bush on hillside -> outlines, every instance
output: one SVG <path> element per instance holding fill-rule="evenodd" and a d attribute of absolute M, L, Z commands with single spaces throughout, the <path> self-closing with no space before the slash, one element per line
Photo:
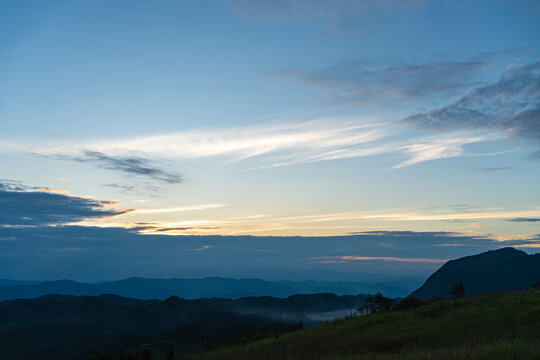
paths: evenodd
<path fill-rule="evenodd" d="M 395 300 L 384 296 L 380 293 L 373 295 L 368 294 L 365 298 L 362 306 L 357 308 L 356 313 L 358 315 L 368 315 L 368 314 L 391 310 L 392 307 L 395 302 Z"/>

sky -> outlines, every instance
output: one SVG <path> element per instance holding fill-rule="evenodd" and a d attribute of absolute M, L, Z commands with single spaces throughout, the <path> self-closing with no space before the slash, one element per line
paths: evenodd
<path fill-rule="evenodd" d="M 133 276 L 178 277 L 222 275 L 281 279 L 352 278 L 361 273 L 382 276 L 427 276 L 447 260 L 509 245 L 531 253 L 540 247 L 540 4 L 536 1 L 333 0 L 219 1 L 24 1 L 1 1 L 0 7 L 0 277 L 20 279 L 68 278 L 95 281 Z"/>

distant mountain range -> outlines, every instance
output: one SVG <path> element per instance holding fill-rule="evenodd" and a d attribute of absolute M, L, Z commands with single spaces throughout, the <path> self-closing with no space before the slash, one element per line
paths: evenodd
<path fill-rule="evenodd" d="M 530 287 L 540 282 L 540 254 L 529 255 L 523 251 L 512 248 L 503 248 L 498 250 L 494 250 L 449 261 L 429 277 L 421 287 L 409 295 L 422 299 L 430 299 L 434 297 L 449 298 L 453 286 L 460 283 L 464 285 L 465 294 L 468 295 L 512 289 L 522 289 Z"/>
<path fill-rule="evenodd" d="M 420 280 L 413 278 L 395 279 L 384 281 L 365 282 L 339 281 L 269 281 L 258 279 L 235 279 L 220 277 L 210 277 L 198 279 L 154 279 L 134 277 L 123 280 L 95 283 L 78 282 L 70 280 L 47 281 L 43 282 L 0 279 L 0 301 L 21 298 L 34 298 L 50 294 L 85 296 L 97 296 L 105 294 L 113 294 L 125 297 L 141 299 L 163 299 L 173 296 L 187 299 L 211 298 L 216 297 L 237 299 L 242 297 L 257 296 L 270 296 L 282 298 L 297 294 L 333 293 L 339 295 L 373 294 L 379 292 L 389 297 L 403 297 L 420 284 Z M 510 289 L 519 289 L 528 287 L 540 281 L 540 254 L 531 255 L 513 248 L 505 248 L 449 261 L 429 277 L 417 290 L 409 295 L 424 299 L 435 297 L 447 298 L 451 296 L 450 291 L 455 284 L 463 283 L 467 295 Z"/>
<path fill-rule="evenodd" d="M 385 285 L 369 285 L 352 282 L 312 281 L 297 282 L 287 281 L 266 281 L 258 279 L 234 279 L 213 277 L 200 279 L 151 279 L 137 278 L 94 284 L 63 280 L 37 283 L 0 280 L 0 299 L 11 299 L 0 302 L 0 349 L 14 359 L 92 359 L 98 348 L 109 353 L 122 348 L 134 350 L 148 348 L 162 353 L 168 343 L 181 353 L 215 345 L 238 344 L 267 335 L 278 335 L 304 325 L 313 325 L 338 317 L 349 315 L 358 307 L 364 304 L 365 295 L 338 295 L 330 293 L 318 293 L 322 289 L 340 294 L 376 293 Z M 504 248 L 447 262 L 427 279 L 424 284 L 410 295 L 423 299 L 450 297 L 450 291 L 455 284 L 463 283 L 466 295 L 510 289 L 528 288 L 540 281 L 540 254 L 530 255 L 512 248 Z M 391 296 L 392 292 L 404 289 L 390 287 L 384 295 Z M 276 296 L 246 296 L 251 294 Z"/>
<path fill-rule="evenodd" d="M 187 299 L 209 298 L 213 297 L 236 298 L 251 296 L 264 296 L 285 297 L 295 294 L 311 294 L 328 292 L 340 295 L 354 295 L 362 293 L 373 293 L 380 292 L 390 297 L 397 297 L 407 295 L 416 281 L 399 283 L 399 281 L 371 283 L 332 281 L 267 281 L 259 279 L 234 279 L 218 277 L 210 277 L 199 279 L 153 279 L 133 277 L 123 280 L 97 283 L 93 284 L 68 280 L 51 281 L 34 283 L 29 281 L 20 283 L 14 280 L 0 280 L 0 301 L 19 298 L 33 298 L 49 294 L 98 296 L 104 294 L 114 294 L 126 297 L 142 299 L 164 299 L 170 296 L 176 296 Z"/>
<path fill-rule="evenodd" d="M 328 294 L 296 295 L 284 299 L 269 297 L 255 297 L 235 299 L 214 298 L 210 299 L 188 300 L 173 296 L 163 300 L 144 300 L 121 297 L 116 295 L 82 296 L 49 295 L 33 299 L 19 299 L 0 302 L 0 347 L 4 354 L 9 354 L 9 359 L 92 359 L 98 348 L 108 352 L 119 349 L 135 349 L 143 345 L 163 352 L 166 344 L 173 344 L 177 351 L 185 352 L 203 347 L 205 343 L 222 344 L 258 334 L 277 334 L 300 328 L 300 323 L 313 325 L 327 319 L 315 319 L 313 315 L 352 311 L 363 303 L 363 296 L 340 296 Z"/>

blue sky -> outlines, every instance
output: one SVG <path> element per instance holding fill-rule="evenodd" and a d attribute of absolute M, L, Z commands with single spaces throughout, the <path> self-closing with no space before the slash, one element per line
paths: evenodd
<path fill-rule="evenodd" d="M 139 268 L 137 275 L 184 276 L 272 274 L 312 270 L 396 274 L 427 275 L 444 260 L 502 246 L 517 246 L 529 252 L 540 246 L 540 42 L 539 7 L 536 1 L 440 1 L 414 0 L 362 1 L 159 1 L 7 1 L 0 4 L 0 181 L 2 272 L 7 278 L 85 277 L 77 265 L 101 264 L 104 270 L 95 274 L 100 279 L 127 276 Z M 191 266 L 171 265 L 175 256 L 192 259 Z M 120 258 L 125 264 L 112 270 L 103 265 Z M 140 268 L 139 256 L 156 253 Z M 130 242 L 144 241 L 145 247 L 128 247 Z M 265 250 L 274 254 L 254 263 Z M 286 240 L 296 245 L 292 252 L 282 243 Z"/>

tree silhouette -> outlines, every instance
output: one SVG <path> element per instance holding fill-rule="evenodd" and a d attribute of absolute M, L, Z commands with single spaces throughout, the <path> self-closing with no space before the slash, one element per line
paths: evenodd
<path fill-rule="evenodd" d="M 455 298 L 463 298 L 465 295 L 465 291 L 463 283 L 460 283 L 453 286 L 451 291 L 450 292 L 451 295 Z"/>
<path fill-rule="evenodd" d="M 357 308 L 357 314 L 361 315 L 365 315 L 390 310 L 395 302 L 393 299 L 384 296 L 380 293 L 373 295 L 369 294 L 365 296 L 364 303 L 361 307 Z"/>

